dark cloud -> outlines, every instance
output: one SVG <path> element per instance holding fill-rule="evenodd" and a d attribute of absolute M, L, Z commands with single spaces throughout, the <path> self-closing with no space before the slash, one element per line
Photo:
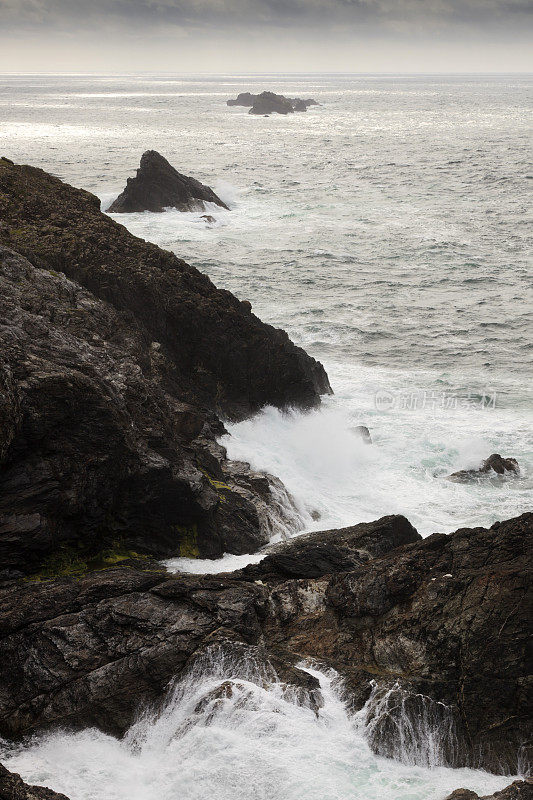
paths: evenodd
<path fill-rule="evenodd" d="M 412 25 L 413 31 L 467 28 L 490 29 L 510 29 L 524 25 L 531 9 L 530 0 L 0 0 L 0 26 L 5 30 L 67 29 L 74 25 L 80 25 L 87 29 L 96 29 L 100 26 L 124 27 L 173 25 L 185 28 L 192 27 L 230 28 L 236 26 L 263 25 L 268 27 L 285 26 L 345 25 L 367 29 L 391 31 L 405 29 Z"/>

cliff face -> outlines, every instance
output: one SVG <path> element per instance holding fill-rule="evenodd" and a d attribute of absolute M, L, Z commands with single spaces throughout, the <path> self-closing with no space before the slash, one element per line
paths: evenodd
<path fill-rule="evenodd" d="M 161 555 L 219 556 L 224 552 L 252 552 L 269 539 L 270 483 L 243 470 L 234 474 L 215 438 L 224 430 L 215 412 L 234 417 L 247 415 L 265 403 L 313 405 L 329 387 L 323 367 L 292 344 L 284 333 L 262 323 L 229 292 L 217 290 L 208 278 L 174 256 L 134 237 L 99 211 L 97 198 L 72 188 L 41 171 L 0 160 L 0 240 L 12 246 L 0 248 L 0 570 L 29 572 L 50 566 L 50 559 L 75 566 L 108 548 Z"/>
<path fill-rule="evenodd" d="M 255 551 L 268 540 L 274 479 L 228 461 L 215 439 L 224 430 L 217 414 L 240 418 L 265 404 L 311 406 L 330 388 L 323 368 L 278 331 L 260 322 L 245 305 L 176 257 L 134 237 L 99 211 L 97 199 L 38 170 L 0 160 L 0 735 L 16 737 L 50 725 L 96 726 L 119 735 L 132 723 L 140 703 L 159 701 L 168 683 L 213 642 L 230 649 L 254 648 L 302 691 L 318 690 L 295 665 L 305 656 L 334 667 L 343 675 L 354 706 L 360 708 L 371 695 L 371 745 L 382 755 L 397 756 L 398 729 L 410 730 L 414 749 L 425 735 L 420 719 L 451 725 L 441 753 L 449 762 L 515 773 L 531 750 L 525 625 L 530 587 L 533 515 L 422 540 L 404 517 L 390 517 L 338 531 L 319 532 L 278 546 L 260 563 L 228 576 L 170 576 L 149 555 L 214 556 Z"/>
<path fill-rule="evenodd" d="M 99 210 L 99 200 L 87 192 L 73 188 L 40 170 L 0 160 L 0 243 L 26 256 L 33 265 L 62 273 L 128 317 L 128 324 L 142 335 L 148 344 L 160 345 L 167 364 L 167 379 L 181 400 L 203 405 L 225 416 L 237 418 L 252 413 L 264 405 L 309 407 L 318 403 L 320 395 L 331 391 L 323 367 L 290 341 L 286 333 L 263 323 L 229 292 L 217 289 L 207 277 L 172 254 L 135 237 Z"/>

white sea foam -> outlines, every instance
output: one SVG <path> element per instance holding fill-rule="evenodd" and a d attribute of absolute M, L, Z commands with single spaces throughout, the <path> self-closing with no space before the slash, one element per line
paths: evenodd
<path fill-rule="evenodd" d="M 469 769 L 452 769 L 433 763 L 432 768 L 377 757 L 368 746 L 366 726 L 367 710 L 352 716 L 343 702 L 337 675 L 307 667 L 319 679 L 323 703 L 318 713 L 308 704 L 297 704 L 294 692 L 278 682 L 270 671 L 252 661 L 233 662 L 217 652 L 209 664 L 205 661 L 170 692 L 162 712 L 143 715 L 120 742 L 93 729 L 71 734 L 62 731 L 35 738 L 24 748 L 5 749 L 2 759 L 8 768 L 21 773 L 27 781 L 46 784 L 76 800 L 245 800 L 441 800 L 455 788 L 466 787 L 484 794 L 504 787 L 512 779 Z M 227 689 L 217 692 L 223 680 Z"/>
<path fill-rule="evenodd" d="M 257 563 L 264 557 L 264 553 L 237 555 L 227 553 L 218 559 L 194 559 L 182 557 L 165 560 L 163 563 L 170 572 L 183 572 L 197 574 L 213 574 L 225 572 L 231 572 L 240 569 L 248 564 Z"/>
<path fill-rule="evenodd" d="M 304 414 L 267 408 L 254 418 L 227 426 L 230 435 L 222 438 L 230 458 L 250 461 L 253 468 L 266 470 L 280 477 L 290 491 L 307 512 L 306 530 L 315 530 L 354 524 L 394 513 L 404 514 L 424 536 L 434 532 L 450 532 L 462 526 L 488 525 L 529 510 L 533 482 L 529 466 L 531 454 L 526 421 L 520 408 L 481 408 L 479 400 L 468 399 L 468 392 L 462 389 L 457 407 L 441 408 L 442 393 L 453 398 L 457 391 L 453 386 L 436 389 L 434 376 L 414 373 L 407 384 L 403 374 L 358 365 L 356 369 L 333 363 L 327 366 L 331 381 L 339 394 L 325 400 L 321 409 Z M 521 466 L 520 476 L 487 476 L 471 483 L 455 483 L 445 479 L 453 471 L 478 466 L 483 458 L 500 451 L 505 455 L 516 455 Z M 376 397 L 386 392 L 394 398 L 395 408 L 376 408 Z M 373 444 L 365 444 L 353 429 L 362 424 L 370 428 Z M 401 408 L 402 398 L 420 398 L 419 408 Z M 318 510 L 320 517 L 314 521 L 309 515 Z"/>

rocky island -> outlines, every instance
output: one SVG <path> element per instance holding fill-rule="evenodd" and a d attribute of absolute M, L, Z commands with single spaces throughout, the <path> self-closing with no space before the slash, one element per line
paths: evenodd
<path fill-rule="evenodd" d="M 241 106 L 250 108 L 249 114 L 262 115 L 268 115 L 272 113 L 276 113 L 284 115 L 295 112 L 306 112 L 309 107 L 318 105 L 317 101 L 313 99 L 290 98 L 267 91 L 256 95 L 246 92 L 239 94 L 236 99 L 227 100 L 227 106 Z"/>
<path fill-rule="evenodd" d="M 127 184 L 124 190 L 113 202 L 107 210 L 111 213 L 127 213 L 148 211 L 161 213 L 167 208 L 173 208 L 183 211 L 204 211 L 206 201 L 225 209 L 229 210 L 226 204 L 216 195 L 212 189 L 193 178 L 179 173 L 162 155 L 150 149 L 143 154 L 135 177 L 127 179 Z"/>

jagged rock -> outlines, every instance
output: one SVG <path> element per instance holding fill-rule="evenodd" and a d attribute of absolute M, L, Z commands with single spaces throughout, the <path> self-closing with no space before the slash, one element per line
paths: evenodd
<path fill-rule="evenodd" d="M 124 213 L 148 211 L 155 212 L 162 212 L 167 208 L 175 208 L 181 211 L 205 210 L 205 202 L 210 202 L 228 210 L 227 206 L 212 190 L 195 179 L 179 173 L 165 158 L 155 151 L 149 150 L 142 155 L 140 165 L 134 178 L 128 178 L 126 187 L 108 209 L 108 213 Z"/>
<path fill-rule="evenodd" d="M 0 481 L 0 568 L 7 575 L 39 569 L 45 560 L 47 571 L 70 569 L 110 548 L 159 555 L 217 556 L 224 552 L 253 552 L 270 538 L 266 508 L 270 499 L 224 474 L 225 452 L 211 448 L 224 429 L 214 412 L 239 419 L 265 403 L 311 405 L 318 401 L 319 384 L 328 382 L 322 367 L 293 345 L 284 333 L 264 325 L 228 292 L 217 290 L 209 279 L 172 255 L 138 239 L 99 212 L 97 199 L 37 170 L 0 161 L 0 211 L 6 223 L 0 232 Z M 10 242 L 28 257 L 2 246 L 2 240 Z"/>
<path fill-rule="evenodd" d="M 486 473 L 492 470 L 498 474 L 503 474 L 508 471 L 517 473 L 519 471 L 518 462 L 513 458 L 503 458 L 498 454 L 493 454 L 483 462 L 480 471 Z"/>
<path fill-rule="evenodd" d="M 274 580 L 285 580 L 289 577 L 294 578 L 316 578 L 335 573 L 349 570 L 366 562 L 372 557 L 383 554 L 402 545 L 418 541 L 422 538 L 404 516 L 388 516 L 371 523 L 363 523 L 350 527 L 318 532 L 299 536 L 270 548 L 267 556 L 260 563 L 247 566 L 241 573 L 247 577 Z"/>
<path fill-rule="evenodd" d="M 249 113 L 268 116 L 271 113 L 276 113 L 285 114 L 295 112 L 306 112 L 308 107 L 318 105 L 317 101 L 312 99 L 290 98 L 267 91 L 260 94 L 252 94 L 248 92 L 240 93 L 236 99 L 231 99 L 227 101 L 227 106 L 237 106 L 252 107 Z"/>
<path fill-rule="evenodd" d="M 515 774 L 518 770 L 517 756 L 523 744 L 532 739 L 529 715 L 525 620 L 531 579 L 533 513 L 491 527 L 461 530 L 448 536 L 439 534 L 400 547 L 343 572 L 311 580 L 289 580 L 272 588 L 269 606 L 273 612 L 269 632 L 271 639 L 303 654 L 330 662 L 345 676 L 358 706 L 369 697 L 372 681 L 389 688 L 396 683 L 404 691 L 425 695 L 429 702 L 441 702 L 453 709 L 458 743 L 451 762 L 455 765 L 470 765 Z M 387 755 L 388 742 L 377 749 Z"/>
<path fill-rule="evenodd" d="M 178 389 L 183 400 L 214 409 L 226 417 L 242 418 L 265 405 L 309 407 L 319 403 L 319 395 L 331 392 L 326 374 L 322 366 L 290 342 L 286 333 L 267 325 L 248 313 L 230 292 L 217 289 L 207 277 L 172 254 L 133 236 L 124 228 L 99 211 L 99 200 L 87 192 L 73 188 L 38 169 L 10 164 L 0 158 L 0 214 L 6 225 L 0 234 L 0 243 L 26 256 L 33 265 L 64 274 L 129 318 L 142 335 L 161 344 L 161 352 L 165 355 L 168 380 Z"/>
<path fill-rule="evenodd" d="M 169 375 L 172 367 L 159 347 L 155 349 L 141 328 L 129 325 L 116 310 L 63 276 L 33 267 L 25 258 L 0 246 L 0 308 L 3 324 L 0 328 L 0 374 L 9 388 L 1 407 L 6 422 L 0 430 L 0 450 L 5 455 L 0 462 L 0 570 L 76 570 L 102 550 L 133 551 L 158 555 L 218 556 L 225 552 L 252 552 L 270 539 L 269 504 L 273 506 L 268 476 L 259 494 L 250 481 L 244 490 L 241 479 L 234 481 L 230 472 L 224 473 L 225 450 L 211 446 L 222 427 L 205 410 L 179 401 Z"/>
<path fill-rule="evenodd" d="M 516 781 L 502 790 L 498 791 L 491 795 L 480 796 L 475 792 L 465 789 L 457 789 L 444 800 L 533 800 L 533 778 L 527 778 L 524 780 Z"/>
<path fill-rule="evenodd" d="M 57 724 L 77 728 L 93 725 L 113 734 L 121 734 L 132 724 L 141 702 L 154 704 L 162 699 L 167 684 L 191 664 L 193 656 L 201 658 L 208 646 L 221 646 L 231 638 L 231 646 L 244 652 L 246 645 L 258 645 L 261 633 L 260 618 L 264 613 L 267 589 L 252 582 L 239 582 L 228 576 L 167 576 L 157 570 L 122 567 L 89 573 L 78 578 L 59 579 L 48 582 L 22 582 L 0 589 L 0 735 L 17 737 L 45 725 Z M 282 679 L 309 689 L 309 676 L 287 664 L 280 671 Z"/>
<path fill-rule="evenodd" d="M 66 796 L 53 791 L 45 787 L 26 784 L 18 774 L 9 772 L 4 766 L 0 764 L 0 800 L 69 800 Z"/>
<path fill-rule="evenodd" d="M 517 774 L 517 751 L 526 759 L 524 743 L 531 739 L 531 716 L 527 705 L 526 608 L 531 572 L 533 513 L 486 528 L 462 529 L 451 535 L 436 534 L 422 541 L 402 517 L 391 517 L 340 532 L 341 540 L 367 557 L 333 574 L 331 560 L 317 577 L 288 577 L 285 564 L 263 570 L 261 578 L 247 570 L 227 575 L 166 575 L 152 562 L 91 572 L 81 576 L 48 581 L 13 581 L 0 589 L 0 735 L 15 737 L 52 724 L 78 728 L 92 724 L 119 735 L 130 725 L 140 704 L 160 702 L 168 682 L 188 669 L 212 647 L 229 647 L 243 673 L 231 672 L 235 679 L 245 679 L 251 657 L 262 662 L 261 675 L 275 674 L 296 689 L 295 700 L 320 703 L 314 679 L 295 665 L 305 656 L 335 667 L 346 680 L 346 691 L 356 709 L 362 706 L 372 690 L 375 694 L 372 745 L 383 756 L 395 751 L 391 732 L 399 729 L 398 709 L 413 716 L 408 730 L 424 734 L 420 720 L 445 705 L 454 729 L 443 751 L 451 764 L 476 766 Z M 325 541 L 332 544 L 335 532 L 325 532 Z M 300 549 L 298 538 L 286 546 Z M 290 575 L 302 572 L 289 564 Z M 391 692 L 392 703 L 381 702 Z"/>
<path fill-rule="evenodd" d="M 203 215 L 202 214 L 201 219 L 205 220 L 208 225 L 211 225 L 216 223 L 216 219 L 211 215 Z"/>
<path fill-rule="evenodd" d="M 487 474 L 493 471 L 499 475 L 503 475 L 507 472 L 518 474 L 519 470 L 518 462 L 513 458 L 504 458 L 498 454 L 492 454 L 488 459 L 484 460 L 478 469 L 463 470 L 453 473 L 446 477 L 450 480 L 457 482 L 467 482 L 477 479 L 481 475 Z"/>
<path fill-rule="evenodd" d="M 251 656 L 263 665 L 261 672 L 297 688 L 296 697 L 318 709 L 320 702 L 317 679 L 294 666 L 301 658 L 281 641 L 266 641 L 261 630 L 267 614 L 269 587 L 251 575 L 242 580 L 237 574 L 217 576 L 166 575 L 156 563 L 144 562 L 46 581 L 32 580 L 11 582 L 0 589 L 0 735 L 16 737 L 52 723 L 76 727 L 95 725 L 111 733 L 122 734 L 132 722 L 140 702 L 156 703 L 162 696 L 167 683 L 213 646 L 224 647 L 245 670 Z M 392 517 L 341 532 L 340 536 L 368 553 L 386 551 L 395 544 L 418 536 L 405 519 Z M 245 465 L 237 463 L 231 466 L 247 481 Z M 331 541 L 335 531 L 325 535 Z"/>

